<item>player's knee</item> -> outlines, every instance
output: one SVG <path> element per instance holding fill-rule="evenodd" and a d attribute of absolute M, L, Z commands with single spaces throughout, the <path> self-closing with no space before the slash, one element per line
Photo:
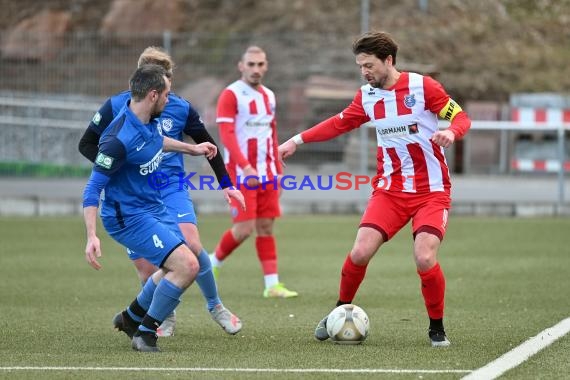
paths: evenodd
<path fill-rule="evenodd" d="M 434 252 L 430 250 L 416 250 L 415 255 L 416 266 L 420 271 L 424 271 L 428 270 L 434 266 L 436 262 L 436 256 Z"/>
<path fill-rule="evenodd" d="M 169 263 L 169 269 L 174 275 L 180 285 L 186 288 L 195 280 L 200 268 L 199 263 L 197 258 L 187 246 L 180 246 L 175 252 L 171 259 L 174 260 Z"/>
<path fill-rule="evenodd" d="M 438 237 L 432 234 L 428 233 L 419 233 L 416 237 L 414 243 L 414 254 L 417 267 L 421 270 L 426 270 L 430 268 L 435 265 L 437 253 L 440 245 L 440 241 Z"/>
<path fill-rule="evenodd" d="M 137 274 L 139 278 L 142 283 L 145 283 L 150 276 L 158 270 L 158 267 L 157 267 L 145 259 L 141 258 L 139 259 L 133 260 L 133 262 L 137 271 Z"/>
<path fill-rule="evenodd" d="M 369 262 L 374 252 L 370 252 L 370 249 L 362 245 L 356 244 L 353 248 L 351 252 L 351 259 L 353 263 L 360 266 L 367 265 Z"/>
<path fill-rule="evenodd" d="M 188 261 L 188 270 L 189 276 L 191 276 L 193 280 L 197 275 L 200 269 L 199 261 L 198 260 L 195 256 L 191 255 L 189 255 L 190 259 Z"/>
<path fill-rule="evenodd" d="M 250 237 L 253 232 L 253 226 L 249 226 L 245 227 L 242 227 L 234 231 L 234 237 L 236 240 L 240 242 L 245 240 Z"/>
<path fill-rule="evenodd" d="M 198 262 L 195 256 L 189 254 L 187 260 L 178 268 L 180 275 L 183 279 L 185 287 L 188 287 L 196 278 L 198 274 L 200 267 Z"/>
<path fill-rule="evenodd" d="M 265 218 L 260 218 L 256 220 L 256 226 L 255 226 L 257 234 L 260 235 L 265 236 L 274 234 L 273 233 L 273 227 L 274 223 L 273 219 Z"/>
<path fill-rule="evenodd" d="M 270 236 L 273 234 L 273 230 L 272 225 L 265 225 L 263 226 L 258 226 L 257 229 L 257 234 L 260 236 Z"/>

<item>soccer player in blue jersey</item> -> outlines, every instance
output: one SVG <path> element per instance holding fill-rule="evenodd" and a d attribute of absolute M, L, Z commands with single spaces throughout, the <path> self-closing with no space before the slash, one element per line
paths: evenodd
<path fill-rule="evenodd" d="M 196 280 L 207 303 L 207 307 L 213 319 L 229 334 L 235 334 L 241 330 L 242 326 L 240 319 L 224 307 L 220 299 L 208 255 L 201 244 L 197 224 L 197 219 L 187 185 L 180 186 L 180 173 L 184 173 L 184 164 L 182 154 L 172 152 L 164 154 L 159 171 L 169 176 L 169 186 L 161 190 L 162 199 L 171 215 L 176 221 L 192 251 L 197 255 L 200 265 L 200 271 Z M 196 143 L 209 142 L 216 145 L 214 140 L 207 131 L 200 117 L 189 102 L 171 93 L 167 104 L 160 117 L 160 126 L 164 135 L 183 142 L 184 135 L 190 136 Z M 95 161 L 100 137 L 120 110 L 130 96 L 129 90 L 110 97 L 95 115 L 79 144 L 79 151 L 91 161 Z M 209 162 L 222 188 L 226 199 L 235 198 L 239 203 L 244 204 L 242 192 L 233 188 L 220 153 L 218 152 Z M 147 47 L 138 59 L 138 67 L 147 64 L 157 64 L 165 68 L 168 78 L 172 77 L 174 64 L 170 56 L 160 48 Z M 143 284 L 158 268 L 134 250 L 128 250 L 129 256 L 135 265 L 140 279 Z M 158 329 L 158 336 L 172 336 L 175 325 L 175 314 L 173 313 Z"/>
<path fill-rule="evenodd" d="M 102 135 L 94 166 L 83 195 L 84 218 L 87 232 L 86 259 L 90 265 L 96 269 L 102 268 L 97 259 L 101 256 L 100 242 L 96 234 L 96 219 L 101 192 L 105 190 L 101 210 L 101 220 L 108 234 L 122 245 L 136 252 L 159 268 L 147 281 L 139 294 L 121 315 L 118 327 L 132 338 L 132 348 L 138 351 L 158 352 L 156 329 L 179 303 L 181 295 L 193 282 L 199 271 L 198 260 L 185 243 L 183 235 L 165 207 L 159 192 L 148 185 L 148 176 L 158 169 L 164 152 L 176 151 L 194 155 L 204 155 L 211 159 L 217 152 L 216 146 L 208 142 L 193 146 L 161 135 L 157 119 L 168 101 L 170 82 L 163 67 L 156 65 L 144 65 L 136 70 L 130 80 L 131 97 Z"/>

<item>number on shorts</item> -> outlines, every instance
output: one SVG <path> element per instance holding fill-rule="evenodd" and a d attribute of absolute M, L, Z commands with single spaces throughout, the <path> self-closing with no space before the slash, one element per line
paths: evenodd
<path fill-rule="evenodd" d="M 153 242 L 155 246 L 155 247 L 160 248 L 164 248 L 163 242 L 161 241 L 157 235 L 158 234 L 155 234 L 151 237 L 153 237 Z"/>

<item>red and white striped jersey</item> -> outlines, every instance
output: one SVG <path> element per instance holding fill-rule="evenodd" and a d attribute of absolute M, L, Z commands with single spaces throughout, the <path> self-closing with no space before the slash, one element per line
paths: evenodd
<path fill-rule="evenodd" d="M 276 99 L 273 91 L 264 86 L 260 85 L 259 89 L 255 89 L 240 79 L 226 87 L 218 99 L 216 122 L 220 125 L 220 133 L 224 147 L 224 158 L 229 174 L 235 180 L 239 175 L 242 183 L 244 178 L 243 168 L 250 164 L 256 169 L 261 182 L 271 181 L 281 170 L 276 158 L 277 142 L 276 120 L 275 116 L 276 104 Z"/>
<path fill-rule="evenodd" d="M 376 129 L 378 148 L 377 152 L 378 168 L 377 175 L 379 180 L 378 185 L 388 190 L 419 193 L 450 190 L 449 170 L 445 158 L 443 148 L 431 142 L 430 138 L 438 129 L 437 115 L 440 109 L 431 111 L 428 96 L 437 96 L 436 102 L 440 108 L 447 103 L 449 97 L 435 81 L 424 80 L 423 76 L 413 73 L 402 73 L 394 87 L 388 90 L 378 89 L 370 90 L 370 86 L 363 86 L 360 91 L 362 107 Z"/>
<path fill-rule="evenodd" d="M 438 116 L 452 121 L 460 111 L 464 114 L 454 132 L 459 139 L 469 128 L 469 120 L 462 110 L 449 96 L 440 84 L 432 78 L 413 73 L 402 72 L 396 84 L 388 89 L 373 88 L 369 85 L 362 86 L 350 105 L 338 115 L 301 134 L 304 142 L 321 141 L 326 138 L 346 132 L 368 122 L 375 126 L 377 138 L 377 187 L 389 191 L 416 193 L 423 193 L 443 191 L 449 193 L 451 185 L 449 171 L 444 154 L 444 149 L 429 140 L 438 129 Z"/>

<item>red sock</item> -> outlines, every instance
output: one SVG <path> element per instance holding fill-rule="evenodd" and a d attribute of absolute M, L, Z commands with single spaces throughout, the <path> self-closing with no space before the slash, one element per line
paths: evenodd
<path fill-rule="evenodd" d="M 275 240 L 274 236 L 258 236 L 255 243 L 258 257 L 263 271 L 264 275 L 277 274 L 277 253 Z"/>
<path fill-rule="evenodd" d="M 418 271 L 421 281 L 421 289 L 429 317 L 433 319 L 439 319 L 443 318 L 444 308 L 445 280 L 444 274 L 440 267 L 439 263 L 437 263 L 431 268 L 424 272 Z"/>
<path fill-rule="evenodd" d="M 349 253 L 344 263 L 341 271 L 341 275 L 339 295 L 339 301 L 347 303 L 351 303 L 354 298 L 359 287 L 365 276 L 367 265 L 361 266 L 354 264 Z"/>
<path fill-rule="evenodd" d="M 214 252 L 217 259 L 221 261 L 231 254 L 241 243 L 236 240 L 233 235 L 229 228 L 222 236 Z"/>

